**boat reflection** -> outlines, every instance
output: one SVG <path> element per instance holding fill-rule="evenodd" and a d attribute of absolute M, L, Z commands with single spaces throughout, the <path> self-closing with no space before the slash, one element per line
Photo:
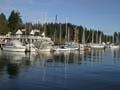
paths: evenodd
<path fill-rule="evenodd" d="M 20 63 L 23 59 L 25 57 L 25 53 L 23 52 L 13 52 L 3 51 L 2 54 L 6 57 L 4 58 L 9 59 L 9 62 L 12 63 Z"/>
<path fill-rule="evenodd" d="M 112 57 L 112 58 L 114 61 L 114 63 L 119 64 L 120 62 L 120 49 L 111 49 Z"/>
<path fill-rule="evenodd" d="M 87 57 L 91 63 L 92 62 L 94 61 L 95 62 L 99 62 L 97 63 L 102 62 L 103 58 L 104 58 L 104 54 L 105 50 L 99 50 L 95 49 L 97 50 L 90 50 L 87 55 Z"/>
<path fill-rule="evenodd" d="M 20 70 L 24 70 L 24 72 L 29 72 L 32 70 L 30 69 L 39 68 L 36 70 L 38 70 L 41 76 L 42 81 L 47 80 L 47 75 L 48 75 L 55 72 L 56 78 L 58 77 L 58 79 L 60 75 L 63 74 L 64 79 L 67 79 L 68 77 L 70 67 L 74 66 L 74 65 L 78 64 L 77 66 L 88 63 L 89 64 L 88 62 L 92 62 L 94 61 L 98 62 L 102 62 L 102 60 L 104 56 L 104 50 L 90 50 L 92 51 L 83 52 L 79 51 L 65 52 L 45 52 L 29 53 L 12 52 L 1 52 L 1 57 L 0 57 L 3 63 L 0 63 L 3 66 L 0 66 L 1 73 L 2 71 L 2 69 L 7 68 L 7 72 L 10 78 L 16 77 L 17 78 L 19 76 Z M 49 73 L 50 72 L 52 73 Z"/>

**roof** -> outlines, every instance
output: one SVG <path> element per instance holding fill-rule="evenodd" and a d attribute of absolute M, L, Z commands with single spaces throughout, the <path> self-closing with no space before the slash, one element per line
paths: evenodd
<path fill-rule="evenodd" d="M 29 33 L 32 35 L 36 34 L 35 33 L 33 30 Z"/>
<path fill-rule="evenodd" d="M 21 30 L 20 29 L 15 33 L 18 35 L 19 35 L 23 34 Z"/>
<path fill-rule="evenodd" d="M 42 36 L 45 37 L 45 33 L 43 31 Z"/>

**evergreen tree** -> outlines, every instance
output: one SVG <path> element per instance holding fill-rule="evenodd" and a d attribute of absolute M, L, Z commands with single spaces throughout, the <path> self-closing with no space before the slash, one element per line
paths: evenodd
<path fill-rule="evenodd" d="M 7 21 L 6 17 L 2 12 L 0 15 L 0 34 L 5 34 L 9 32 L 9 29 L 7 25 Z"/>
<path fill-rule="evenodd" d="M 17 30 L 17 29 L 21 28 L 22 24 L 22 20 L 19 12 L 14 10 L 13 10 L 10 15 L 8 19 L 8 25 L 12 33 L 13 32 Z"/>

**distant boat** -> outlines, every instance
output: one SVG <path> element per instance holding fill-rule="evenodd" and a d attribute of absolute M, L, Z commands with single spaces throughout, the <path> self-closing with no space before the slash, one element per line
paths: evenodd
<path fill-rule="evenodd" d="M 39 40 L 41 41 L 37 41 L 35 44 L 35 45 L 37 49 L 37 50 L 42 52 L 43 51 L 48 52 L 52 50 L 52 47 L 53 43 L 50 39 L 50 41 L 45 40 L 47 41 L 43 40 Z"/>
<path fill-rule="evenodd" d="M 113 42 L 110 46 L 111 49 L 115 49 L 120 48 L 120 45 L 118 44 L 114 44 L 116 43 L 120 43 L 118 41 L 119 41 L 117 36 L 116 40 L 117 39 L 117 42 L 114 41 L 114 37 L 115 38 L 113 35 Z"/>
<path fill-rule="evenodd" d="M 93 32 L 92 39 L 92 43 L 90 45 L 91 48 L 94 49 L 104 49 L 105 47 L 106 46 L 101 43 L 101 39 L 102 35 L 100 33 L 99 42 L 100 43 L 93 43 L 94 41 L 94 34 Z"/>
<path fill-rule="evenodd" d="M 81 45 L 80 43 L 79 46 L 80 51 L 84 51 L 85 47 L 85 31 L 83 29 L 82 41 Z"/>
<path fill-rule="evenodd" d="M 66 24 L 66 36 L 65 37 L 66 41 L 65 45 L 61 45 L 56 47 L 53 47 L 53 50 L 56 51 L 69 51 L 78 50 L 79 48 L 78 44 L 74 42 L 70 42 L 70 30 L 67 26 L 67 21 Z M 60 32 L 60 34 L 61 34 L 61 33 Z"/>
<path fill-rule="evenodd" d="M 54 46 L 53 50 L 56 51 L 69 51 L 78 50 L 79 49 L 77 45 L 71 43 L 70 45 L 70 43 L 66 45 L 61 45 L 56 47 L 56 49 Z"/>
<path fill-rule="evenodd" d="M 82 41 L 81 45 L 80 43 L 79 46 L 80 51 L 85 51 L 89 49 L 90 49 L 86 43 L 85 42 L 85 30 L 83 30 Z"/>
<path fill-rule="evenodd" d="M 110 45 L 111 50 L 112 49 L 115 49 L 120 48 L 120 46 L 118 45 Z"/>
<path fill-rule="evenodd" d="M 106 47 L 104 45 L 100 44 L 91 44 L 91 48 L 96 49 L 104 49 Z"/>
<path fill-rule="evenodd" d="M 26 47 L 22 45 L 22 43 L 18 40 L 11 40 L 9 41 L 3 46 L 3 50 L 6 51 L 10 51 L 21 52 L 25 52 Z"/>
<path fill-rule="evenodd" d="M 112 49 L 116 49 L 120 48 L 120 45 L 116 44 L 111 44 L 110 47 Z"/>
<path fill-rule="evenodd" d="M 63 46 L 62 47 L 58 47 L 53 49 L 53 50 L 58 51 L 67 51 L 78 50 L 78 48 L 74 48 Z"/>

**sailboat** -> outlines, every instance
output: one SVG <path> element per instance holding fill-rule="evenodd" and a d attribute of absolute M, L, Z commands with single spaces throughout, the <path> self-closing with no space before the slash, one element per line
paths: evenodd
<path fill-rule="evenodd" d="M 116 44 L 115 43 L 114 39 L 115 37 L 113 35 L 113 42 L 110 46 L 111 49 L 116 49 L 120 48 L 120 45 Z M 118 42 L 118 37 L 116 38 L 117 40 L 117 44 Z"/>
<path fill-rule="evenodd" d="M 79 48 L 76 43 L 72 42 L 70 42 L 70 37 L 69 39 L 70 36 L 69 31 L 71 31 L 67 29 L 69 29 L 67 26 L 67 21 L 66 23 L 66 39 L 67 41 L 65 45 L 61 45 L 53 48 L 54 51 L 69 51 L 78 50 Z"/>
<path fill-rule="evenodd" d="M 83 30 L 82 40 L 82 44 L 79 45 L 80 50 L 83 51 L 84 51 L 85 47 L 85 31 Z"/>
<path fill-rule="evenodd" d="M 94 41 L 93 42 L 94 38 L 94 34 L 93 32 L 92 39 L 92 44 L 89 46 L 93 49 L 104 49 L 105 47 L 101 42 L 102 34 L 100 34 L 99 41 L 99 43 L 93 43 Z M 98 35 L 98 34 L 97 33 L 97 35 Z M 96 42 L 97 42 L 97 41 L 96 40 Z"/>
<path fill-rule="evenodd" d="M 85 30 L 83 30 L 82 41 L 81 45 L 80 43 L 79 46 L 80 51 L 84 51 L 89 49 L 90 48 L 86 45 L 85 40 Z"/>

